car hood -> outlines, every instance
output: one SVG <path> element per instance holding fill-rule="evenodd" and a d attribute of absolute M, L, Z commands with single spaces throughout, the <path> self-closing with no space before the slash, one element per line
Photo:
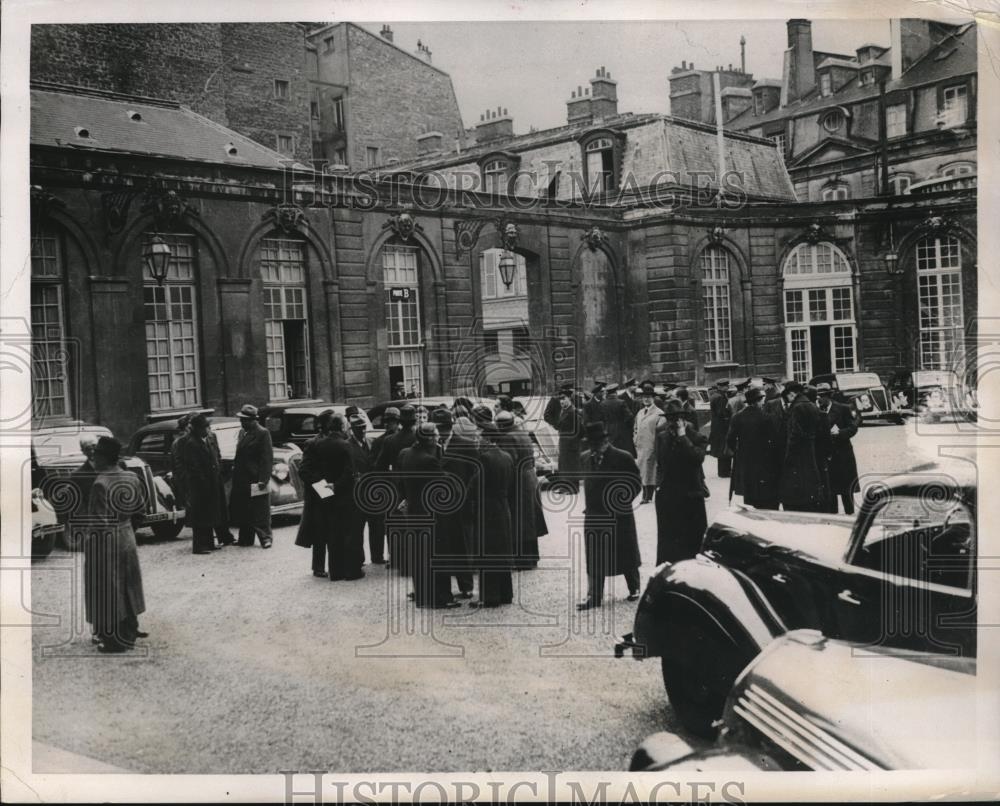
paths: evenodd
<path fill-rule="evenodd" d="M 821 769 L 960 769 L 976 765 L 977 714 L 996 713 L 978 700 L 975 659 L 910 653 L 875 647 L 864 647 L 826 638 L 812 629 L 791 632 L 768 646 L 737 680 L 727 704 L 726 721 L 731 726 L 743 722 L 811 767 Z"/>
<path fill-rule="evenodd" d="M 846 554 L 854 522 L 854 516 L 759 510 L 749 507 L 737 507 L 719 514 L 706 533 L 703 548 L 715 550 L 724 555 L 728 551 L 734 538 L 743 543 L 750 542 L 760 547 L 777 546 L 796 554 L 802 554 L 820 559 L 827 565 L 836 565 L 843 561 Z"/>

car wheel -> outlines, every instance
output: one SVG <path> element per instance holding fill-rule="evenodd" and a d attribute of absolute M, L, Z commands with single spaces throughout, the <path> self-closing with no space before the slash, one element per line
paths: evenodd
<path fill-rule="evenodd" d="M 154 536 L 158 540 L 172 540 L 178 537 L 184 526 L 183 520 L 173 522 L 163 522 L 150 525 Z"/>
<path fill-rule="evenodd" d="M 67 525 L 59 534 L 57 539 L 60 546 L 66 550 L 72 552 L 77 552 L 82 551 L 84 543 L 85 533 L 84 529 L 73 529 Z"/>
<path fill-rule="evenodd" d="M 725 703 L 726 693 L 719 690 L 712 679 L 705 674 L 705 669 L 697 670 L 670 658 L 662 657 L 661 665 L 664 684 L 670 704 L 682 725 L 694 735 L 713 740 L 718 732 L 714 723 L 721 718 Z"/>
<path fill-rule="evenodd" d="M 901 415 L 896 415 L 891 418 L 891 422 L 896 425 L 904 425 L 904 417 Z"/>

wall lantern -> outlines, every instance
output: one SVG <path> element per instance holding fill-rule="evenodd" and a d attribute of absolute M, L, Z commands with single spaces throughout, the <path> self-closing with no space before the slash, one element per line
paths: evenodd
<path fill-rule="evenodd" d="M 888 251 L 883 257 L 887 272 L 891 275 L 897 275 L 902 273 L 902 269 L 899 263 L 899 255 L 894 251 Z"/>
<path fill-rule="evenodd" d="M 517 265 L 514 253 L 508 250 L 503 250 L 500 257 L 499 264 L 499 269 L 502 281 L 507 289 L 511 288 L 513 284 Z"/>
<path fill-rule="evenodd" d="M 168 244 L 159 235 L 154 235 L 143 253 L 143 258 L 150 275 L 156 282 L 158 286 L 162 286 L 167 274 L 170 259 L 172 254 Z"/>

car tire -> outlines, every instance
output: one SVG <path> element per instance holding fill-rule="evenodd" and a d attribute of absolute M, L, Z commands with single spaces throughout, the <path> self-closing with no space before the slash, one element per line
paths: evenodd
<path fill-rule="evenodd" d="M 904 425 L 905 421 L 903 415 L 896 415 L 890 418 L 892 423 L 899 426 Z"/>
<path fill-rule="evenodd" d="M 154 537 L 158 540 L 164 541 L 176 539 L 182 530 L 184 525 L 183 520 L 178 521 L 171 521 L 152 524 L 151 527 Z"/>
<path fill-rule="evenodd" d="M 697 671 L 670 658 L 662 657 L 661 664 L 664 686 L 671 706 L 680 723 L 690 732 L 702 738 L 714 739 L 718 732 L 715 722 L 721 718 L 725 704 L 726 694 L 718 691 L 711 681 Z"/>

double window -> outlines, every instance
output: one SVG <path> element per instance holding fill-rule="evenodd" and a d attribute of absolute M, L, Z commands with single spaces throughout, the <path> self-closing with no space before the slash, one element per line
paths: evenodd
<path fill-rule="evenodd" d="M 705 336 L 705 363 L 710 364 L 728 362 L 732 360 L 732 347 L 730 307 L 730 253 L 722 247 L 713 245 L 708 247 L 701 253 L 700 262 L 703 297 L 703 325 Z"/>
<path fill-rule="evenodd" d="M 424 353 L 419 276 L 419 252 L 415 247 L 385 246 L 382 250 L 387 339 L 389 350 L 388 356 L 390 388 L 395 389 L 399 383 L 404 384 L 407 393 L 414 392 L 419 398 L 424 392 Z"/>
<path fill-rule="evenodd" d="M 61 241 L 57 232 L 47 229 L 39 229 L 31 238 L 31 295 L 30 310 L 32 341 L 32 412 L 34 418 L 70 416 L 65 320 L 65 297 L 64 292 L 65 274 Z"/>
<path fill-rule="evenodd" d="M 483 167 L 483 188 L 486 193 L 497 194 L 506 193 L 507 187 L 507 173 L 508 169 L 507 162 L 502 159 L 494 159 L 485 163 Z"/>
<path fill-rule="evenodd" d="M 905 104 L 894 104 L 886 107 L 886 136 L 890 138 L 902 136 L 907 133 L 907 108 Z"/>
<path fill-rule="evenodd" d="M 592 193 L 603 193 L 613 191 L 617 185 L 614 167 L 615 159 L 613 139 L 602 136 L 590 140 L 584 145 L 585 165 L 585 179 L 588 190 Z"/>
<path fill-rule="evenodd" d="M 821 192 L 821 197 L 823 201 L 835 201 L 850 199 L 850 189 L 845 183 L 833 183 L 824 187 Z"/>
<path fill-rule="evenodd" d="M 964 322 L 962 303 L 962 280 L 961 276 L 962 256 L 961 243 L 953 236 L 923 238 L 916 245 L 920 355 L 920 368 L 927 370 L 940 370 L 952 366 L 958 351 L 962 349 Z"/>
<path fill-rule="evenodd" d="M 939 116 L 943 125 L 959 125 L 965 123 L 968 117 L 968 88 L 966 84 L 961 84 L 945 87 L 941 90 L 939 110 Z"/>
<path fill-rule="evenodd" d="M 197 405 L 201 400 L 196 279 L 197 275 L 195 238 L 191 235 L 156 233 L 171 249 L 166 278 L 161 286 L 153 282 L 143 268 L 144 284 L 143 288 L 149 403 L 152 412 L 178 409 Z M 141 247 L 144 254 L 149 247 L 148 239 Z"/>
<path fill-rule="evenodd" d="M 310 397 L 310 365 L 308 345 L 307 271 L 305 242 L 295 239 L 267 238 L 260 242 L 260 270 L 263 287 L 265 322 L 265 338 L 269 399 L 275 401 Z"/>

